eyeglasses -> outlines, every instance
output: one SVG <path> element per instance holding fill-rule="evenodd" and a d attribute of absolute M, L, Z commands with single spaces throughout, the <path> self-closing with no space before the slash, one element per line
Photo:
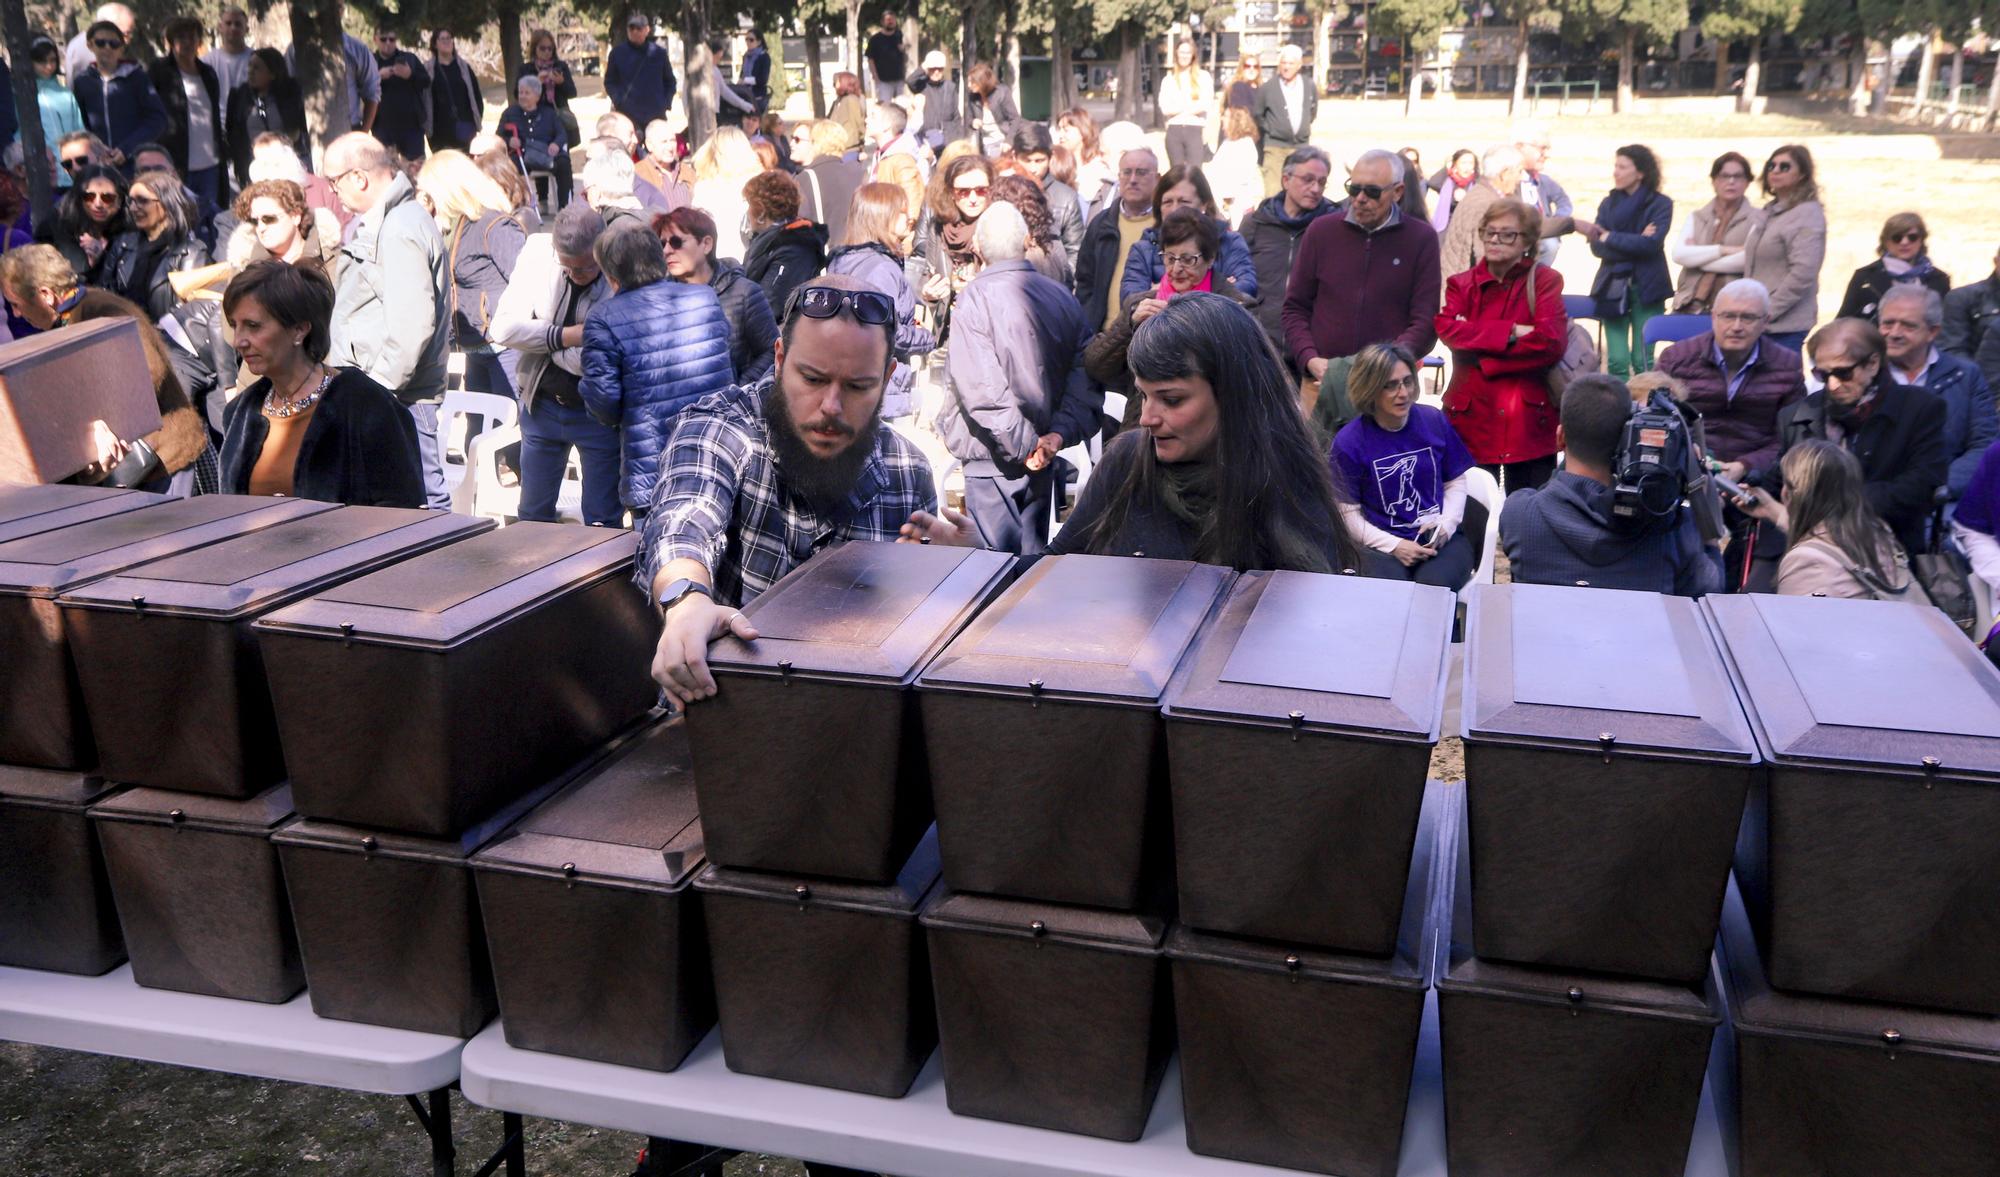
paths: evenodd
<path fill-rule="evenodd" d="M 329 184 L 337 189 L 348 177 L 362 173 L 365 169 L 357 168 L 352 168 L 329 177 Z"/>
<path fill-rule="evenodd" d="M 1716 182 L 1739 183 L 1747 183 L 1751 177 L 1746 173 L 1732 170 L 1720 173 L 1714 178 Z"/>
<path fill-rule="evenodd" d="M 63 168 L 68 171 L 75 172 L 90 163 L 87 155 L 67 158 L 60 161 Z"/>
<path fill-rule="evenodd" d="M 1872 360 L 1830 368 L 1815 366 L 1812 370 L 1813 378 L 1823 386 L 1835 380 L 1846 383 L 1853 381 L 1860 370 L 1868 366 Z"/>
<path fill-rule="evenodd" d="M 989 195 L 990 187 L 985 185 L 971 186 L 964 186 L 954 185 L 953 190 L 959 198 L 972 197 L 985 198 Z"/>
<path fill-rule="evenodd" d="M 154 197 L 138 194 L 133 194 L 128 197 L 128 204 L 135 209 L 158 205 L 159 201 Z"/>
<path fill-rule="evenodd" d="M 1767 316 L 1761 313 L 1743 312 L 1717 312 L 1712 317 L 1716 323 L 1726 325 L 1753 325 L 1765 321 Z"/>
<path fill-rule="evenodd" d="M 1523 235 L 1520 231 L 1506 230 L 1490 230 L 1482 233 L 1483 240 L 1490 244 L 1512 245 L 1520 241 Z"/>
<path fill-rule="evenodd" d="M 116 192 L 86 191 L 81 198 L 87 203 L 100 203 L 110 205 L 116 205 L 120 198 Z"/>
<path fill-rule="evenodd" d="M 1417 386 L 1417 381 L 1414 375 L 1407 375 L 1388 379 L 1383 384 L 1383 391 L 1408 390 L 1414 390 Z"/>
<path fill-rule="evenodd" d="M 1911 230 L 1889 238 L 1892 243 L 1899 243 L 1921 242 L 1926 239 L 1926 235 L 1923 231 Z"/>
<path fill-rule="evenodd" d="M 688 243 L 688 239 L 676 234 L 663 238 L 663 243 L 667 249 L 676 251 L 685 247 Z"/>
<path fill-rule="evenodd" d="M 875 291 L 852 291 L 823 286 L 810 286 L 799 289 L 792 297 L 786 312 L 787 323 L 800 314 L 813 319 L 828 319 L 836 317 L 844 310 L 850 310 L 855 320 L 866 325 L 882 326 L 895 320 L 895 303 L 889 296 Z"/>
<path fill-rule="evenodd" d="M 100 39 L 96 39 L 91 42 L 95 48 L 113 50 L 122 48 L 124 43 L 120 40 Z"/>
<path fill-rule="evenodd" d="M 1120 179 L 1154 179 L 1157 174 L 1155 169 L 1149 168 L 1129 168 L 1120 170 L 1118 174 Z"/>
<path fill-rule="evenodd" d="M 1364 196 L 1371 201 L 1381 200 L 1384 194 L 1397 185 L 1358 184 L 1350 182 L 1345 185 L 1345 190 L 1350 199 Z"/>
<path fill-rule="evenodd" d="M 1768 170 L 1773 173 L 1788 173 L 1794 171 L 1794 165 L 1791 161 L 1785 160 L 1772 161 L 1768 166 Z"/>
<path fill-rule="evenodd" d="M 1180 267 L 1193 268 L 1205 263 L 1209 260 L 1201 253 L 1164 253 L 1162 258 L 1166 265 Z"/>

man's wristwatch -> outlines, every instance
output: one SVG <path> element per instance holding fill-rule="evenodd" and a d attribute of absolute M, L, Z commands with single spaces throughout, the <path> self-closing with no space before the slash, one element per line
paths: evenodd
<path fill-rule="evenodd" d="M 690 594 L 699 594 L 713 601 L 714 595 L 710 587 L 692 579 L 682 578 L 669 583 L 657 598 L 661 609 L 664 613 Z"/>

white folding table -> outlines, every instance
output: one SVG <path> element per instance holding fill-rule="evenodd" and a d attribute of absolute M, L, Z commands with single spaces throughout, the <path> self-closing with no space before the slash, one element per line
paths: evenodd
<path fill-rule="evenodd" d="M 676 1072 L 658 1073 L 508 1047 L 497 1022 L 469 1041 L 461 1058 L 461 1089 L 470 1102 L 487 1108 L 747 1151 L 772 1153 L 908 1177 L 1271 1177 L 1283 1170 L 1195 1155 L 1186 1146 L 1177 1066 L 1169 1070 L 1143 1136 L 1137 1143 L 1116 1142 L 954 1115 L 947 1109 L 938 1056 L 933 1056 L 904 1099 L 894 1100 L 736 1074 L 724 1066 L 718 1035 L 711 1033 Z M 1398 1177 L 1446 1177 L 1443 1102 L 1434 994 L 1427 1002 Z M 1704 1091 L 1685 1177 L 1728 1177 L 1712 1099 Z"/>
<path fill-rule="evenodd" d="M 128 965 L 93 978 L 0 966 L 0 1039 L 282 1081 L 405 1097 L 431 1140 L 434 1173 L 447 1177 L 455 1171 L 448 1093 L 459 1078 L 463 1039 L 325 1019 L 314 1014 L 304 993 L 286 1003 L 274 1005 L 143 988 L 135 984 Z M 520 1116 L 503 1114 L 505 1142 L 477 1173 L 486 1177 L 505 1165 L 510 1177 L 524 1173 Z"/>

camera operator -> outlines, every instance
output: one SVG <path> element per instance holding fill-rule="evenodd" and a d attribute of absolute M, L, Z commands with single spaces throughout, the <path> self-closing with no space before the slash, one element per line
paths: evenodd
<path fill-rule="evenodd" d="M 1556 441 L 1565 452 L 1564 465 L 1541 489 L 1521 489 L 1510 495 L 1501 516 L 1500 537 L 1515 582 L 1651 591 L 1694 597 L 1722 589 L 1719 552 L 1702 541 L 1692 511 L 1676 504 L 1663 516 L 1633 522 L 1614 513 L 1616 473 L 1633 407 L 1626 385 L 1607 375 L 1589 375 L 1571 382 L 1562 398 Z"/>

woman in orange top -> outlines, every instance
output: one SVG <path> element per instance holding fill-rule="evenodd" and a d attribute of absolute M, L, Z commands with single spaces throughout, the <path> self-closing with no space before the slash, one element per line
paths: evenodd
<path fill-rule="evenodd" d="M 222 469 L 222 490 L 233 493 L 292 496 L 346 504 L 422 508 L 425 502 L 414 423 L 393 395 L 358 370 L 326 366 L 335 291 L 323 274 L 271 259 L 252 263 L 230 283 L 223 296 L 223 312 L 241 363 L 260 378 L 226 409 Z"/>

